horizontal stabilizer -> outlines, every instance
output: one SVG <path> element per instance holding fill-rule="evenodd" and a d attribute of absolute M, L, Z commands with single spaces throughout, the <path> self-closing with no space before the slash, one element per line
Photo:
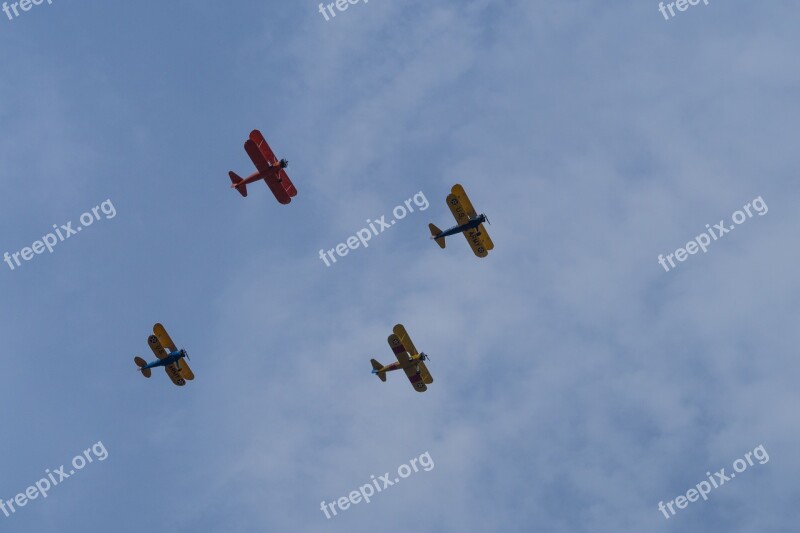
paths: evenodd
<path fill-rule="evenodd" d="M 381 381 L 386 382 L 386 371 L 380 371 L 384 366 L 376 360 L 371 358 L 371 363 L 373 368 L 372 372 L 378 376 Z"/>
<path fill-rule="evenodd" d="M 438 227 L 431 223 L 429 227 L 431 234 L 431 238 L 435 240 L 439 247 L 443 249 L 445 248 L 445 237 L 436 238 L 436 236 L 442 233 Z"/>
<path fill-rule="evenodd" d="M 231 187 L 236 189 L 243 197 L 247 197 L 247 191 L 246 184 L 243 183 L 244 180 L 234 172 L 230 171 L 229 174 L 232 183 Z"/>
<path fill-rule="evenodd" d="M 135 363 L 144 376 L 148 379 L 151 375 L 151 369 L 145 367 L 147 363 L 143 358 L 136 356 L 134 359 Z"/>

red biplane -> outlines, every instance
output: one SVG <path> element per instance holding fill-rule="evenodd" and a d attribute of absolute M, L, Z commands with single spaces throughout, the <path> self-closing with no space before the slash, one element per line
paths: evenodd
<path fill-rule="evenodd" d="M 245 150 L 257 168 L 256 172 L 246 178 L 241 177 L 232 171 L 228 172 L 232 183 L 231 188 L 235 188 L 243 197 L 247 196 L 247 185 L 263 179 L 281 205 L 290 203 L 292 197 L 296 196 L 297 190 L 284 170 L 288 165 L 288 161 L 284 159 L 278 160 L 259 130 L 253 130 L 244 145 Z"/>

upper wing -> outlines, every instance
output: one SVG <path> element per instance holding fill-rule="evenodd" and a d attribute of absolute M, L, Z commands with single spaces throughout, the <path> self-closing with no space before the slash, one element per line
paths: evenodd
<path fill-rule="evenodd" d="M 159 359 L 163 359 L 168 356 L 162 345 L 156 335 L 150 335 L 148 338 L 148 343 L 155 356 Z"/>
<path fill-rule="evenodd" d="M 463 188 L 460 184 L 455 184 L 451 190 L 451 194 L 455 195 L 458 199 L 462 205 L 469 219 L 477 216 L 477 212 L 471 203 Z"/>
<path fill-rule="evenodd" d="M 411 355 L 415 355 L 419 353 L 415 347 L 403 325 L 402 324 L 398 324 L 393 327 L 393 332 L 400 340 L 402 344 Z"/>
<path fill-rule="evenodd" d="M 171 353 L 177 350 L 175 345 L 163 326 L 159 323 L 156 323 L 153 328 L 153 331 L 161 345 L 165 348 Z"/>
<path fill-rule="evenodd" d="M 181 374 L 184 379 L 189 380 L 193 380 L 195 376 L 194 375 L 185 358 L 182 358 L 180 362 L 181 370 Z"/>
<path fill-rule="evenodd" d="M 172 364 L 164 367 L 166 372 L 174 384 L 178 386 L 184 386 L 186 383 L 185 379 L 182 377 L 175 364 Z"/>
<path fill-rule="evenodd" d="M 271 148 L 259 130 L 253 130 L 250 134 L 249 139 L 255 143 L 260 152 L 266 160 L 273 166 L 277 165 L 278 160 Z"/>

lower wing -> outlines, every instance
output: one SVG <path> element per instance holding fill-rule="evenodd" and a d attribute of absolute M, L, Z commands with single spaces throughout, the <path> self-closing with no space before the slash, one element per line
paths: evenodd
<path fill-rule="evenodd" d="M 282 168 L 279 172 L 278 177 L 280 178 L 285 190 L 290 197 L 293 197 L 297 195 L 297 191 L 291 180 Z"/>
<path fill-rule="evenodd" d="M 419 392 L 423 392 L 427 390 L 426 383 L 421 371 L 422 367 L 421 368 L 422 363 L 420 361 L 419 365 L 412 365 L 404 369 L 408 378 L 415 390 Z M 431 380 L 432 383 L 432 377 Z"/>
<path fill-rule="evenodd" d="M 490 237 L 483 224 L 480 224 L 478 227 L 479 232 L 481 233 L 480 238 L 483 243 L 484 248 L 487 250 L 491 250 L 495 247 Z"/>
<path fill-rule="evenodd" d="M 277 178 L 273 176 L 269 176 L 265 178 L 265 180 L 267 185 L 270 189 L 278 201 L 280 203 L 285 205 L 291 202 L 291 197 L 288 191 L 285 189 L 283 184 L 279 182 Z"/>
<path fill-rule="evenodd" d="M 193 380 L 195 376 L 194 375 L 185 358 L 180 361 L 181 373 L 182 377 L 188 381 Z"/>
<path fill-rule="evenodd" d="M 434 381 L 428 370 L 424 362 L 420 361 L 419 364 L 419 372 L 421 376 L 423 383 L 430 384 Z"/>
<path fill-rule="evenodd" d="M 175 385 L 180 386 L 184 386 L 186 383 L 185 379 L 181 376 L 180 372 L 174 363 L 164 367 L 167 374 Z"/>
<path fill-rule="evenodd" d="M 488 234 L 484 234 L 478 235 L 479 231 L 476 229 L 473 229 L 462 232 L 467 240 L 475 255 L 482 258 L 487 256 L 489 248 L 486 247 L 483 239 L 484 235 L 488 240 Z M 491 239 L 487 242 L 491 243 Z"/>

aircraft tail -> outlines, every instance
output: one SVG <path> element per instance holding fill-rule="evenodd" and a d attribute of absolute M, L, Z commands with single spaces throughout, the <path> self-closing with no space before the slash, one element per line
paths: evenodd
<path fill-rule="evenodd" d="M 147 364 L 145 360 L 140 357 L 136 356 L 134 359 L 135 363 L 144 376 L 147 378 L 151 377 L 151 369 L 147 368 L 144 368 Z"/>
<path fill-rule="evenodd" d="M 431 238 L 435 240 L 439 247 L 443 249 L 445 248 L 445 237 L 436 238 L 436 236 L 442 233 L 438 227 L 431 223 L 429 227 L 431 234 Z"/>
<path fill-rule="evenodd" d="M 373 368 L 372 373 L 377 375 L 381 381 L 386 382 L 386 371 L 380 372 L 380 370 L 384 366 L 376 360 L 371 358 L 371 363 Z"/>
<path fill-rule="evenodd" d="M 243 183 L 244 180 L 234 172 L 230 170 L 229 176 L 232 183 L 231 187 L 236 189 L 243 197 L 247 196 L 246 184 Z"/>

